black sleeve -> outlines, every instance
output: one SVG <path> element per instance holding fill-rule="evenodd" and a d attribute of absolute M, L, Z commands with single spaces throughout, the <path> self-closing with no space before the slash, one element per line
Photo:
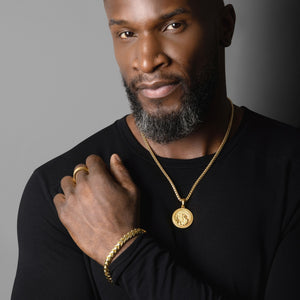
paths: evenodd
<path fill-rule="evenodd" d="M 298 163 L 294 164 L 290 169 L 289 177 L 286 195 L 289 200 L 286 206 L 286 216 L 282 236 L 276 251 L 268 279 L 265 297 L 265 300 L 280 300 L 284 299 L 293 300 L 300 300 L 300 160 Z"/>
<path fill-rule="evenodd" d="M 284 299 L 293 300 L 299 300 L 300 298 L 300 229 L 300 222 L 284 239 L 280 244 L 276 253 L 272 266 L 267 286 L 265 300 L 280 300 Z"/>
<path fill-rule="evenodd" d="M 125 289 L 131 300 L 142 300 L 165 299 L 180 300 L 184 299 L 195 300 L 242 300 L 233 295 L 228 295 L 222 292 L 222 297 L 215 289 L 211 287 L 202 280 L 193 276 L 186 270 L 175 263 L 168 252 L 160 247 L 150 236 L 146 235 L 139 239 L 138 243 L 131 246 L 119 258 L 114 261 L 111 267 L 114 282 Z M 300 279 L 300 223 L 295 227 L 280 244 L 275 256 L 269 276 L 266 292 L 265 300 L 300 300 L 300 291 L 299 287 Z"/>
<path fill-rule="evenodd" d="M 165 299 L 180 300 L 184 299 L 195 300 L 222 300 L 226 298 L 220 296 L 216 290 L 212 288 L 202 280 L 195 277 L 181 266 L 175 263 L 168 251 L 160 247 L 154 239 L 149 235 L 145 234 L 134 242 L 128 249 L 113 262 L 110 268 L 114 282 L 124 288 L 131 300 L 142 300 Z"/>
<path fill-rule="evenodd" d="M 80 300 L 99 299 L 94 292 L 90 282 L 88 273 L 85 267 L 83 254 L 73 241 L 59 220 L 52 199 L 53 198 L 44 182 L 38 172 L 35 172 L 29 181 L 26 186 L 21 200 L 18 217 L 18 230 L 19 258 L 16 276 L 12 293 L 12 300 L 65 300 L 69 299 Z"/>

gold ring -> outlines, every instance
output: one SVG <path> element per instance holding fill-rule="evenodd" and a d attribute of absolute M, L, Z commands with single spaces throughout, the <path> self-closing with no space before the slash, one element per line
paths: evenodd
<path fill-rule="evenodd" d="M 75 169 L 73 173 L 73 180 L 75 184 L 76 182 L 76 176 L 78 172 L 83 171 L 84 171 L 88 174 L 89 172 L 87 167 L 85 166 L 81 166 L 76 168 Z"/>

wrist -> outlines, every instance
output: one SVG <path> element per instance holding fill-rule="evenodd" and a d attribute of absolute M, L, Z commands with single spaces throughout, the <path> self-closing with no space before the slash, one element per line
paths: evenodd
<path fill-rule="evenodd" d="M 118 252 L 113 258 L 111 262 L 111 263 L 117 259 L 122 253 L 126 251 L 126 249 L 130 247 L 137 238 L 137 237 L 138 236 L 134 237 L 126 242 Z"/>
<path fill-rule="evenodd" d="M 143 229 L 139 228 L 135 228 L 124 235 L 115 246 L 111 251 L 106 258 L 103 268 L 104 268 L 104 272 L 105 276 L 110 283 L 113 283 L 113 281 L 109 271 L 109 266 L 112 262 L 114 260 L 130 246 L 134 241 L 137 237 L 137 236 L 145 233 L 147 232 Z"/>

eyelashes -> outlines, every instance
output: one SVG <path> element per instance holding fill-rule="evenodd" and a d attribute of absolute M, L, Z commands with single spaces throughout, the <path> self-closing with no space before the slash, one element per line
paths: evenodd
<path fill-rule="evenodd" d="M 181 22 L 174 22 L 170 24 L 166 27 L 165 31 L 166 30 L 177 30 L 183 27 L 185 25 Z"/>
<path fill-rule="evenodd" d="M 181 21 L 179 22 L 174 22 L 170 23 L 162 28 L 162 32 L 163 32 L 170 33 L 168 32 L 175 33 L 179 33 L 183 31 L 187 26 L 186 22 Z M 136 33 L 132 31 L 128 30 L 126 30 L 124 31 L 118 32 L 117 31 L 116 36 L 122 40 L 126 40 L 136 37 Z"/>
<path fill-rule="evenodd" d="M 118 37 L 121 39 L 127 39 L 133 37 L 134 37 L 134 33 L 130 31 L 125 31 L 120 33 L 119 32 Z"/>

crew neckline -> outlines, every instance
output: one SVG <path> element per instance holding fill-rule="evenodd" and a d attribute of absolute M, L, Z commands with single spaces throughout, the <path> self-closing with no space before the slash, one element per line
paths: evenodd
<path fill-rule="evenodd" d="M 143 159 L 149 161 L 147 162 L 155 163 L 148 150 L 141 145 L 135 137 L 131 131 L 126 121 L 126 117 L 129 115 L 126 115 L 117 121 L 117 126 L 124 141 L 130 148 L 133 153 Z M 178 159 L 162 157 L 158 155 L 156 155 L 159 161 L 164 165 L 168 167 L 185 167 L 183 168 L 191 167 L 197 165 L 202 165 L 209 162 L 214 155 L 214 153 L 190 159 Z M 236 145 L 244 131 L 247 126 L 248 120 L 251 113 L 249 109 L 244 106 L 240 106 L 245 110 L 243 116 L 239 126 L 235 134 L 227 141 L 218 157 L 216 161 L 218 161 L 231 152 Z"/>

